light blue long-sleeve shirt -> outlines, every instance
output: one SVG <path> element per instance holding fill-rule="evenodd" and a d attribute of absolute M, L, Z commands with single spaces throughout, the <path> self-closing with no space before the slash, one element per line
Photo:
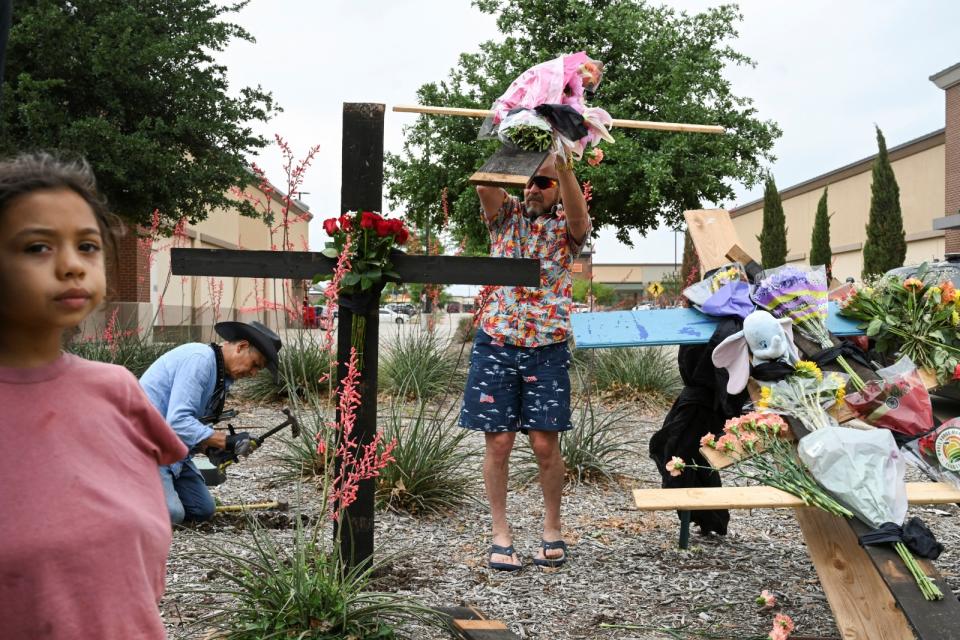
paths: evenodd
<path fill-rule="evenodd" d="M 191 452 L 199 443 L 213 435 L 214 431 L 210 426 L 202 423 L 199 419 L 212 413 L 215 407 L 211 406 L 217 381 L 216 357 L 210 345 L 199 343 L 188 343 L 175 348 L 163 355 L 150 366 L 140 379 L 140 383 L 151 402 L 164 417 Z M 189 463 L 191 456 L 189 452 L 186 458 L 169 466 L 174 476 L 178 476 L 183 465 Z M 227 389 L 232 381 L 228 377 L 226 381 Z"/>

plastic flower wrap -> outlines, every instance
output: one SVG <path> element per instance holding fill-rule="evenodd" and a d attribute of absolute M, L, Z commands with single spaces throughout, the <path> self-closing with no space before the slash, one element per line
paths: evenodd
<path fill-rule="evenodd" d="M 828 298 L 826 274 L 823 267 L 806 268 L 789 265 L 785 265 L 768 271 L 754 290 L 753 298 L 757 305 L 768 310 L 771 314 L 778 318 L 789 317 L 804 336 L 825 348 L 833 345 L 826 327 L 828 308 Z"/>
<path fill-rule="evenodd" d="M 762 484 L 780 489 L 801 499 L 806 505 L 820 508 L 830 513 L 850 517 L 852 513 L 826 493 L 808 473 L 794 452 L 793 445 L 782 437 L 788 432 L 788 426 L 781 416 L 771 413 L 754 412 L 729 420 L 725 423 L 723 435 L 717 439 L 710 433 L 701 440 L 701 446 L 714 449 L 737 460 L 737 464 L 727 470 L 742 478 L 754 480 Z M 692 465 L 679 464 L 679 468 Z"/>
<path fill-rule="evenodd" d="M 822 265 L 810 268 L 786 265 L 768 271 L 753 292 L 753 300 L 761 307 L 766 309 L 777 318 L 789 317 L 794 325 L 804 336 L 825 349 L 834 345 L 826 326 L 828 311 L 828 296 L 826 272 Z M 846 371 L 855 388 L 860 389 L 864 382 L 842 356 L 837 356 L 837 363 Z"/>
<path fill-rule="evenodd" d="M 595 146 L 602 140 L 613 143 L 613 139 L 608 130 L 614 120 L 604 109 L 587 106 L 585 99 L 592 96 L 601 82 L 604 64 L 588 57 L 583 51 L 560 57 L 535 65 L 516 78 L 492 106 L 493 115 L 484 123 L 480 133 L 481 138 L 497 137 L 503 142 L 528 151 L 553 151 L 564 157 L 581 158 L 588 146 Z M 551 133 L 550 144 L 546 144 L 545 131 Z"/>
<path fill-rule="evenodd" d="M 935 600 L 942 598 L 943 594 L 931 579 L 925 575 L 902 538 L 900 526 L 905 519 L 908 507 L 905 482 L 905 457 L 901 454 L 891 432 L 881 429 L 863 430 L 835 427 L 812 433 L 800 440 L 797 453 L 813 476 L 830 494 L 855 513 L 857 518 L 875 530 L 861 538 L 862 544 L 892 543 L 926 599 Z"/>
<path fill-rule="evenodd" d="M 747 280 L 742 266 L 738 263 L 733 262 L 722 266 L 711 273 L 706 278 L 685 288 L 682 293 L 691 302 L 699 308 L 712 295 L 721 289 L 727 283 Z"/>
<path fill-rule="evenodd" d="M 938 381 L 944 383 L 957 378 L 956 374 L 960 359 L 960 297 L 951 281 L 925 282 L 930 278 L 922 264 L 915 277 L 904 280 L 895 276 L 886 276 L 867 286 L 862 286 L 839 301 L 840 314 L 860 321 L 867 336 L 875 339 L 877 352 L 889 355 L 900 354 L 909 356 L 918 366 L 936 371 Z"/>
<path fill-rule="evenodd" d="M 891 366 L 877 371 L 882 379 L 866 381 L 863 389 L 846 397 L 847 404 L 865 421 L 875 426 L 887 428 L 905 436 L 914 437 L 926 433 L 933 425 L 933 413 L 929 394 L 913 362 L 907 357 L 903 357 Z"/>
<path fill-rule="evenodd" d="M 780 381 L 761 387 L 760 398 L 753 404 L 757 409 L 795 417 L 810 431 L 837 425 L 836 420 L 825 410 L 825 406 L 844 401 L 846 380 L 842 374 L 832 372 L 825 375 L 813 362 L 801 361 L 795 365 L 795 373 Z"/>
<path fill-rule="evenodd" d="M 949 483 L 960 489 L 960 418 L 954 418 L 945 422 L 939 427 L 921 437 L 908 442 L 903 449 L 907 461 L 935 480 Z"/>

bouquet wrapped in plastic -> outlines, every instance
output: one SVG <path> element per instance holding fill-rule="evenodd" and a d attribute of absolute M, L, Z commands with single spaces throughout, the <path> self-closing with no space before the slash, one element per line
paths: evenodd
<path fill-rule="evenodd" d="M 774 412 L 795 417 L 811 432 L 827 427 L 837 426 L 836 420 L 825 410 L 825 406 L 844 400 L 846 381 L 842 374 L 834 372 L 824 375 L 814 362 L 800 361 L 795 366 L 795 373 L 782 380 L 761 388 L 760 397 L 754 404 L 758 410 Z"/>
<path fill-rule="evenodd" d="M 753 300 L 761 307 L 766 309 L 777 318 L 789 317 L 793 321 L 794 325 L 804 336 L 825 349 L 833 346 L 833 342 L 826 327 L 828 308 L 828 293 L 826 272 L 823 266 L 809 268 L 786 265 L 768 271 L 753 292 Z M 838 356 L 837 361 L 847 373 L 855 388 L 862 389 L 863 382 L 842 356 Z"/>
<path fill-rule="evenodd" d="M 580 159 L 588 146 L 596 146 L 602 140 L 612 143 L 613 139 L 608 130 L 613 121 L 610 115 L 602 108 L 586 106 L 586 98 L 591 97 L 601 82 L 604 64 L 588 57 L 583 51 L 559 57 L 536 65 L 522 73 L 492 105 L 493 115 L 485 121 L 480 133 L 481 138 L 497 137 L 505 143 L 527 151 L 553 151 L 565 158 L 569 157 Z M 553 133 L 550 141 L 543 135 L 544 131 Z"/>
<path fill-rule="evenodd" d="M 882 379 L 867 381 L 861 391 L 846 395 L 846 402 L 855 413 L 865 421 L 875 426 L 886 428 L 904 436 L 913 437 L 926 433 L 933 425 L 933 413 L 929 394 L 912 361 L 908 357 L 904 357 L 889 367 L 877 371 Z"/>
<path fill-rule="evenodd" d="M 935 480 L 949 483 L 960 489 L 960 418 L 953 418 L 925 435 L 909 442 L 904 446 L 903 451 L 908 462 L 915 466 Z"/>
<path fill-rule="evenodd" d="M 941 599 L 943 595 L 932 579 L 925 575 L 910 550 L 940 554 L 935 545 L 907 546 L 902 526 L 908 507 L 905 482 L 905 458 L 901 454 L 891 433 L 883 429 L 861 430 L 837 427 L 821 430 L 803 437 L 798 444 L 798 455 L 814 478 L 836 499 L 855 513 L 856 517 L 872 528 L 872 532 L 861 537 L 862 544 L 893 543 L 896 551 L 916 581 L 924 597 L 929 600 Z"/>

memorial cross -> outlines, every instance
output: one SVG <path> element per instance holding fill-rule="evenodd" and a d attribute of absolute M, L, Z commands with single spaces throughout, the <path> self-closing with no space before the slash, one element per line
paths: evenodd
<path fill-rule="evenodd" d="M 367 103 L 344 103 L 343 115 L 341 211 L 379 210 L 382 204 L 384 105 Z M 173 274 L 199 276 L 274 278 L 304 280 L 332 273 L 337 261 L 316 252 L 262 251 L 204 249 L 172 249 L 171 266 Z M 489 285 L 540 286 L 539 260 L 442 256 L 418 256 L 395 252 L 392 257 L 395 271 L 404 283 Z M 348 569 L 372 561 L 374 541 L 374 478 L 360 482 L 356 500 L 347 507 L 343 518 L 336 528 L 335 537 L 340 539 L 342 558 Z M 372 441 L 376 433 L 377 415 L 377 383 L 379 304 L 374 304 L 366 311 L 366 332 L 360 383 L 361 400 L 354 429 L 360 447 Z M 351 344 L 352 310 L 342 304 L 339 308 L 338 333 L 338 382 L 346 376 Z"/>

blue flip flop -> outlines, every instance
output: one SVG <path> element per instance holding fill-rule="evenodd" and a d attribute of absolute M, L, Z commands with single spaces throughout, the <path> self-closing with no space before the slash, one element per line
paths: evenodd
<path fill-rule="evenodd" d="M 533 557 L 533 561 L 536 565 L 544 567 L 556 568 L 561 566 L 566 562 L 568 551 L 566 543 L 562 540 L 551 541 L 541 540 L 541 547 L 544 552 L 544 558 Z M 560 557 L 552 558 L 546 556 L 546 551 L 559 549 L 564 552 Z"/>
<path fill-rule="evenodd" d="M 513 545 L 503 546 L 495 544 L 491 544 L 490 551 L 488 555 L 488 564 L 489 568 L 502 571 L 517 571 L 522 569 L 522 562 L 519 564 L 515 564 L 503 562 L 492 562 L 492 555 L 496 554 L 501 555 L 512 556 L 516 553 Z"/>

